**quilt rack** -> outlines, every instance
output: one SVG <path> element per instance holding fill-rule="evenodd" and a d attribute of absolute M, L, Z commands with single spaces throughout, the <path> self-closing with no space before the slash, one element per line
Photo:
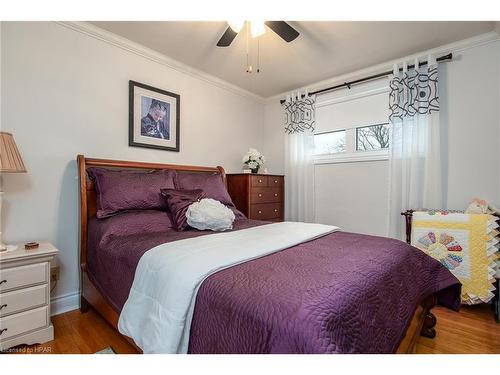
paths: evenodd
<path fill-rule="evenodd" d="M 418 210 L 408 209 L 400 214 L 404 217 L 405 223 L 405 227 L 406 241 L 408 244 L 412 244 L 413 217 L 415 212 L 418 212 Z M 496 322 L 500 324 L 500 279 L 498 276 L 498 270 L 494 283 L 495 289 L 494 293 L 494 297 L 492 300 L 492 308 L 494 312 Z M 496 221 L 500 226 L 500 215 L 495 213 L 491 215 L 496 217 Z M 449 213 L 464 213 L 461 211 L 443 211 Z M 497 270 L 499 266 L 500 268 L 500 263 L 497 259 Z M 435 211 L 444 212 L 441 210 L 437 210 Z M 426 209 L 421 211 L 427 211 Z"/>

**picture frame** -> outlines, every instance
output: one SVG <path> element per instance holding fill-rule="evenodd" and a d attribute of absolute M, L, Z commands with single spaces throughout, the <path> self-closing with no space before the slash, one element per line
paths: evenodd
<path fill-rule="evenodd" d="M 165 150 L 179 152 L 180 148 L 180 95 L 164 90 L 131 80 L 129 82 L 129 146 L 136 147 L 140 147 Z"/>

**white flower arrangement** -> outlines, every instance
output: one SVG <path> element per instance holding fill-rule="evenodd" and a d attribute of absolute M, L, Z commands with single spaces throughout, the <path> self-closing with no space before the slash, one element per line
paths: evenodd
<path fill-rule="evenodd" d="M 260 152 L 253 148 L 249 148 L 248 152 L 243 156 L 242 161 L 245 165 L 255 173 L 257 172 L 259 168 L 263 166 L 265 162 L 265 158 Z"/>

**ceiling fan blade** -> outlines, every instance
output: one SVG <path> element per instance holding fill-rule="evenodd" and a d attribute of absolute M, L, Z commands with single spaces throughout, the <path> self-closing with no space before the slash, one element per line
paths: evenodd
<path fill-rule="evenodd" d="M 225 47 L 229 46 L 237 35 L 237 33 L 230 27 L 228 27 L 220 39 L 217 44 L 218 47 Z"/>
<path fill-rule="evenodd" d="M 279 36 L 287 42 L 291 42 L 299 36 L 299 32 L 289 25 L 287 22 L 283 21 L 266 21 L 265 24 L 267 26 Z"/>

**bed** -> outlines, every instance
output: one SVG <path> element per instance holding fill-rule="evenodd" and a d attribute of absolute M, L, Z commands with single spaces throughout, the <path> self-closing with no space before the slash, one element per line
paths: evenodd
<path fill-rule="evenodd" d="M 187 353 L 413 353 L 418 334 L 434 338 L 436 320 L 430 309 L 438 302 L 454 309 L 459 307 L 460 284 L 445 268 L 428 256 L 400 241 L 384 238 L 337 231 L 282 250 L 223 269 L 210 275 L 199 286 L 190 323 Z M 213 241 L 216 237 L 205 231 L 150 230 L 146 233 L 129 232 L 127 228 L 138 228 L 144 221 L 161 228 L 161 216 L 156 212 L 134 212 L 102 220 L 96 218 L 96 193 L 94 184 L 88 177 L 88 169 L 94 167 L 125 170 L 174 170 L 178 173 L 218 174 L 225 184 L 225 176 L 223 167 L 203 167 L 93 159 L 79 155 L 77 159 L 80 179 L 80 251 L 81 275 L 81 312 L 93 307 L 117 330 L 120 315 L 131 288 L 138 263 L 149 250 L 159 245 L 177 244 L 180 240 L 200 238 Z M 232 232 L 262 228 L 273 224 L 237 217 Z M 135 345 L 134 339 L 126 338 Z"/>

